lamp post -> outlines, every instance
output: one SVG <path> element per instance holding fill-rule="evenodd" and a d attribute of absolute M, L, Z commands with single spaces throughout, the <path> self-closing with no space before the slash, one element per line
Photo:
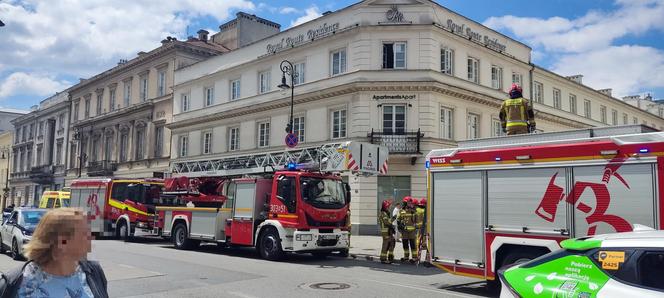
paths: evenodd
<path fill-rule="evenodd" d="M 282 77 L 281 84 L 277 87 L 283 90 L 291 89 L 291 98 L 290 115 L 289 122 L 285 129 L 287 133 L 292 134 L 293 132 L 293 117 L 294 95 L 294 80 L 297 75 L 294 70 L 294 66 L 291 62 L 287 60 L 283 60 L 280 65 L 280 68 L 282 72 Z M 289 75 L 291 79 L 291 86 L 288 85 L 286 79 L 286 75 Z"/>
<path fill-rule="evenodd" d="M 78 141 L 78 147 L 79 155 L 78 160 L 79 158 L 78 174 L 78 178 L 82 177 L 81 176 L 82 168 L 84 161 L 88 157 L 84 156 L 82 144 L 83 139 L 82 135 L 83 133 L 80 129 L 76 128 L 73 137 L 74 140 Z"/>
<path fill-rule="evenodd" d="M 3 189 L 3 195 L 0 209 L 4 209 L 6 204 L 9 193 L 8 181 L 9 177 L 9 172 L 10 158 L 11 160 L 10 153 L 11 153 L 10 149 L 6 148 L 2 150 L 2 154 L 0 158 L 1 159 L 7 159 L 6 177 L 5 181 L 5 185 Z M 5 155 L 5 152 L 7 152 L 7 155 Z"/>

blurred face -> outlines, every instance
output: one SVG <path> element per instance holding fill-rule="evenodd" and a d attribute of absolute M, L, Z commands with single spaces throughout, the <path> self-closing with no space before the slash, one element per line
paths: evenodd
<path fill-rule="evenodd" d="M 75 230 L 71 238 L 67 239 L 63 238 L 59 243 L 60 252 L 68 257 L 72 259 L 80 260 L 86 257 L 89 252 L 91 252 L 91 244 L 92 236 L 90 228 L 89 221 L 85 217 L 81 216 L 76 225 Z"/>

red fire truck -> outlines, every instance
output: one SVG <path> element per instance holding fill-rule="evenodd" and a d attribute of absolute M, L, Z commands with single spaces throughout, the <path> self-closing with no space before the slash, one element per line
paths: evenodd
<path fill-rule="evenodd" d="M 124 240 L 135 235 L 152 232 L 155 213 L 154 205 L 159 198 L 164 184 L 162 179 L 150 178 L 142 179 L 131 179 L 104 177 L 106 178 L 90 178 L 74 180 L 71 185 L 71 206 L 82 208 L 88 212 L 91 224 L 92 233 L 102 236 L 115 236 Z"/>
<path fill-rule="evenodd" d="M 309 253 L 322 256 L 337 251 L 347 255 L 349 247 L 349 213 L 350 191 L 339 174 L 345 172 L 367 175 L 386 174 L 388 153 L 387 147 L 357 142 L 345 142 L 301 149 L 221 158 L 212 160 L 172 162 L 172 170 L 175 180 L 167 180 L 168 187 L 162 196 L 162 205 L 156 207 L 159 216 L 156 227 L 161 235 L 171 237 L 175 247 L 181 249 L 193 248 L 203 241 L 225 246 L 229 245 L 255 247 L 264 259 L 279 260 L 286 252 Z"/>
<path fill-rule="evenodd" d="M 634 227 L 662 229 L 664 224 L 664 134 L 642 125 L 598 128 L 575 131 L 548 133 L 462 141 L 457 148 L 433 150 L 427 157 L 429 195 L 428 218 L 430 261 L 434 266 L 456 274 L 491 280 L 496 279 L 496 271 L 502 266 L 529 260 L 559 248 L 559 242 L 565 239 L 605 233 L 633 231 Z"/>

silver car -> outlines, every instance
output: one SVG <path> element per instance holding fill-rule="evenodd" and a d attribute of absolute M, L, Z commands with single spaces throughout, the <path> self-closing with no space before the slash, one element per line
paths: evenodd
<path fill-rule="evenodd" d="M 36 227 L 39 222 L 48 209 L 26 208 L 16 208 L 2 224 L 0 227 L 0 253 L 2 253 L 9 249 L 10 254 L 13 259 L 18 260 L 23 257 L 23 246 L 29 242 Z"/>

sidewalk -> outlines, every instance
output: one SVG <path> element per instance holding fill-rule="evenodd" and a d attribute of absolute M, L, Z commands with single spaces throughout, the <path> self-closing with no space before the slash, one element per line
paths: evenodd
<path fill-rule="evenodd" d="M 382 236 L 373 236 L 351 235 L 350 252 L 350 256 L 354 258 L 365 258 L 369 260 L 374 260 L 379 261 L 380 256 L 380 252 L 382 245 Z M 398 260 L 404 256 L 402 244 L 401 242 L 396 242 L 394 253 L 395 259 Z"/>

